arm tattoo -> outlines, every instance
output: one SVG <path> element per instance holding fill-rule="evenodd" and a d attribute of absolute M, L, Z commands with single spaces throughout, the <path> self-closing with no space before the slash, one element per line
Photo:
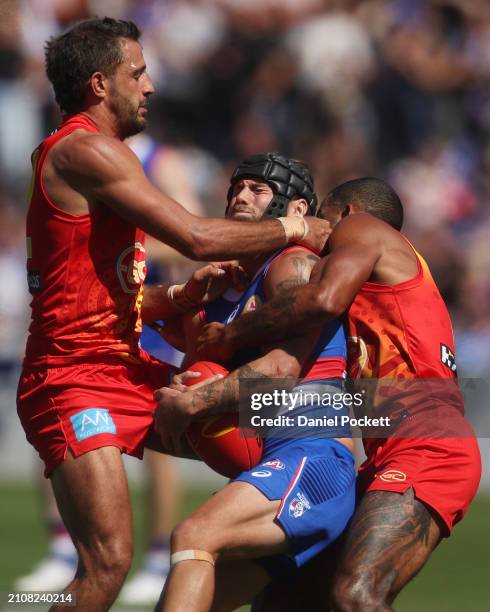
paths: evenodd
<path fill-rule="evenodd" d="M 239 368 L 223 379 L 202 387 L 193 392 L 192 403 L 195 409 L 206 410 L 206 415 L 210 416 L 230 412 L 237 411 L 239 406 L 240 392 L 240 379 L 255 380 L 260 384 L 268 383 L 271 379 L 261 372 L 247 364 Z"/>
<path fill-rule="evenodd" d="M 300 291 L 312 292 L 316 293 L 315 288 L 308 283 L 312 267 L 306 261 L 317 262 L 320 258 L 309 253 L 306 257 L 294 257 L 292 261 L 296 271 L 294 276 L 277 284 L 275 288 L 277 295 L 271 299 L 257 311 L 243 314 L 229 325 L 238 340 L 238 347 L 253 346 L 256 342 L 257 338 L 261 338 L 261 343 L 271 344 L 282 340 L 287 337 L 296 337 L 308 332 L 310 328 L 319 324 L 308 310 L 310 300 Z"/>
<path fill-rule="evenodd" d="M 239 347 L 247 346 L 259 337 L 262 343 L 270 344 L 284 339 L 301 335 L 307 330 L 303 326 L 309 327 L 313 325 L 310 315 L 304 317 L 304 313 L 298 312 L 298 301 L 297 290 L 302 287 L 296 286 L 287 291 L 281 293 L 269 301 L 257 311 L 243 314 L 229 326 L 240 340 Z"/>
<path fill-rule="evenodd" d="M 295 269 L 295 274 L 288 278 L 278 283 L 275 288 L 275 293 L 281 293 L 289 290 L 297 286 L 305 284 L 309 281 L 310 271 L 310 267 L 307 262 L 305 257 L 292 257 L 292 263 Z"/>

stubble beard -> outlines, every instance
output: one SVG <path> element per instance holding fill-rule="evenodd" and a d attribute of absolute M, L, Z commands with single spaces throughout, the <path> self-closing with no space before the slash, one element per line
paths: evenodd
<path fill-rule="evenodd" d="M 111 109 L 117 119 L 119 136 L 124 140 L 141 132 L 146 128 L 146 119 L 142 117 L 138 117 L 139 106 L 134 110 L 129 101 L 118 93 L 114 95 L 111 106 Z"/>

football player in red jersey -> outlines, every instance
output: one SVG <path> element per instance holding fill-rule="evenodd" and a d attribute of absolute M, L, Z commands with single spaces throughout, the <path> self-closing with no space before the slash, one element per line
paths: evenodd
<path fill-rule="evenodd" d="M 145 231 L 193 259 L 230 259 L 236 256 L 269 252 L 299 238 L 320 249 L 327 234 L 329 224 L 314 218 L 269 219 L 258 224 L 196 217 L 154 187 L 145 176 L 141 164 L 123 140 L 145 128 L 148 102 L 154 88 L 146 69 L 137 27 L 131 22 L 106 18 L 83 21 L 46 44 L 47 74 L 64 117 L 60 129 L 44 140 L 32 156 L 33 176 L 27 223 L 27 260 L 28 282 L 32 297 L 32 319 L 18 392 L 18 411 L 28 439 L 40 453 L 52 482 L 61 515 L 79 551 L 79 570 L 69 589 L 76 597 L 76 610 L 106 610 L 117 596 L 131 562 L 132 542 L 129 496 L 120 452 L 141 456 L 153 418 L 153 392 L 168 376 L 168 366 L 152 360 L 138 347 L 142 316 L 150 320 L 162 318 L 168 306 L 185 308 L 191 297 L 182 285 L 146 294 L 144 302 L 142 286 L 145 278 Z"/>
<path fill-rule="evenodd" d="M 259 338 L 273 341 L 303 333 L 312 325 L 346 313 L 352 349 L 348 369 L 351 377 L 412 381 L 414 391 L 404 394 L 402 403 L 381 405 L 399 427 L 390 438 L 364 438 L 367 459 L 360 469 L 358 484 L 361 499 L 347 534 L 331 590 L 331 607 L 341 612 L 391 610 L 394 598 L 423 566 L 434 549 L 464 515 L 477 490 L 481 473 L 481 459 L 474 433 L 463 415 L 464 408 L 457 389 L 454 340 L 448 312 L 425 262 L 400 232 L 403 220 L 403 208 L 397 195 L 388 184 L 376 178 L 364 178 L 347 182 L 334 189 L 322 204 L 319 215 L 329 220 L 333 228 L 328 244 L 329 255 L 313 269 L 310 283 L 272 300 L 254 313 L 247 314 L 226 327 L 211 323 L 201 338 L 201 358 L 222 359 Z M 310 605 L 315 609 L 330 609 L 328 571 L 317 561 L 315 585 L 323 585 L 321 592 L 311 587 L 314 572 L 304 575 L 305 583 L 290 590 L 283 584 L 270 598 L 270 609 L 296 609 Z M 430 391 L 434 381 L 438 382 L 439 395 Z"/>

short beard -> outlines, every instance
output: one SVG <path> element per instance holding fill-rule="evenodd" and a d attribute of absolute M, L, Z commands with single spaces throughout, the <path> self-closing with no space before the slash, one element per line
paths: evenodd
<path fill-rule="evenodd" d="M 111 109 L 117 119 L 119 137 L 124 140 L 141 132 L 146 128 L 146 119 L 137 117 L 139 108 L 134 112 L 125 98 L 118 94 L 112 98 Z"/>
<path fill-rule="evenodd" d="M 146 120 L 133 119 L 135 120 L 128 122 L 123 126 L 120 126 L 120 130 L 123 140 L 135 135 L 145 130 L 146 128 Z"/>

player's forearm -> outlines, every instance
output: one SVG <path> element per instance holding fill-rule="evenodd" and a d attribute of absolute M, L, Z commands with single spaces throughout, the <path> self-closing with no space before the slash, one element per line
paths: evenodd
<path fill-rule="evenodd" d="M 260 358 L 233 371 L 224 379 L 203 387 L 192 392 L 192 406 L 190 411 L 194 418 L 217 415 L 225 413 L 238 411 L 240 404 L 240 392 L 246 393 L 250 389 L 249 385 L 253 384 L 254 392 L 269 391 L 274 385 L 274 380 L 288 381 L 287 386 L 293 387 L 300 373 L 301 367 L 300 363 L 292 356 L 279 349 L 277 349 Z"/>
<path fill-rule="evenodd" d="M 275 297 L 255 312 L 246 313 L 223 329 L 223 342 L 233 347 L 235 351 L 242 348 L 255 346 L 259 340 L 261 344 L 272 344 L 288 338 L 292 338 L 304 335 L 328 320 L 338 316 L 338 309 L 333 308 L 325 301 L 320 284 L 307 284 L 293 289 Z"/>
<path fill-rule="evenodd" d="M 276 220 L 248 223 L 237 221 L 212 218 L 214 219 L 199 219 L 190 227 L 191 237 L 189 247 L 191 252 L 187 254 L 193 259 L 202 260 L 225 260 L 247 256 L 255 254 L 269 252 L 284 247 L 287 242 L 286 234 L 281 223 Z"/>
<path fill-rule="evenodd" d="M 176 303 L 177 293 L 183 290 L 182 286 L 177 286 L 173 293 L 174 299 L 169 298 L 169 285 L 145 285 L 144 288 L 141 312 L 142 321 L 145 323 L 150 323 L 154 321 L 174 319 L 181 316 L 185 312 L 185 308 Z M 189 302 L 189 309 L 196 306 Z"/>

